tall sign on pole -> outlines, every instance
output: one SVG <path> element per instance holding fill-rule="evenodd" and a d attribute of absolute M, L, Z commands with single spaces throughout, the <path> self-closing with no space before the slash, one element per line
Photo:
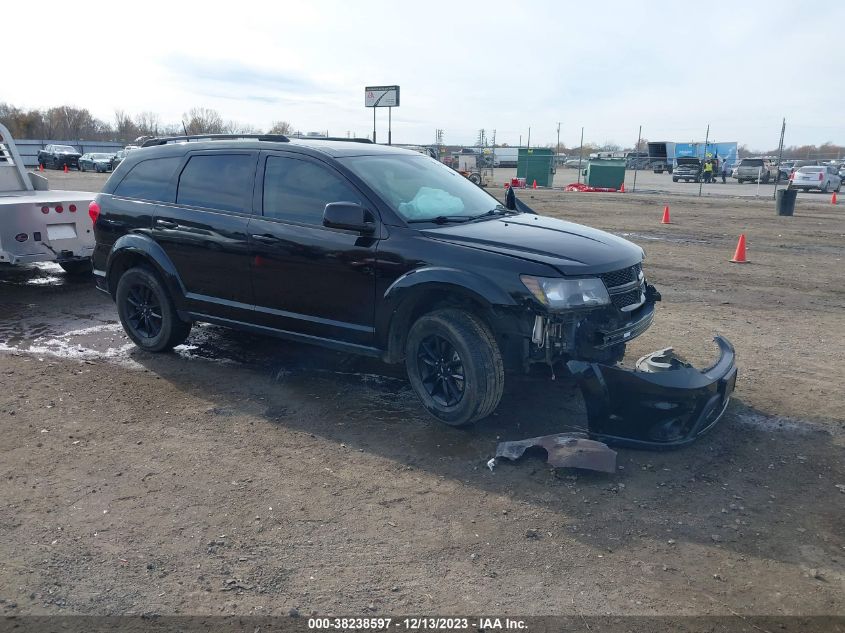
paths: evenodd
<path fill-rule="evenodd" d="M 389 111 L 388 145 L 392 144 L 392 107 L 398 107 L 400 104 L 400 87 L 397 85 L 389 86 L 371 86 L 365 87 L 365 107 L 369 107 L 373 108 L 373 116 L 374 120 L 373 129 L 373 142 L 376 143 L 376 108 L 383 107 L 387 107 Z"/>

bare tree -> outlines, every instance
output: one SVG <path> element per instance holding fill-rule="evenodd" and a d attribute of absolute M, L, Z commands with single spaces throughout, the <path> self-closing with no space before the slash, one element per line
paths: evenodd
<path fill-rule="evenodd" d="M 190 110 L 184 115 L 183 120 L 188 135 L 209 134 L 218 134 L 223 132 L 224 125 L 221 115 L 215 110 L 206 108 L 196 107 Z"/>
<path fill-rule="evenodd" d="M 223 133 L 230 134 L 260 134 L 261 130 L 249 124 L 245 124 L 232 120 L 228 120 L 223 124 L 222 129 Z"/>
<path fill-rule="evenodd" d="M 269 134 L 292 135 L 294 132 L 294 128 L 292 124 L 286 121 L 279 120 L 274 122 L 272 126 L 268 131 L 268 135 Z"/>
<path fill-rule="evenodd" d="M 114 130 L 116 137 L 124 141 L 128 141 L 138 136 L 137 127 L 129 114 L 122 110 L 115 110 L 115 126 Z"/>
<path fill-rule="evenodd" d="M 158 114 L 149 111 L 145 111 L 136 115 L 134 118 L 134 123 L 137 136 L 158 136 L 161 125 L 160 118 Z"/>

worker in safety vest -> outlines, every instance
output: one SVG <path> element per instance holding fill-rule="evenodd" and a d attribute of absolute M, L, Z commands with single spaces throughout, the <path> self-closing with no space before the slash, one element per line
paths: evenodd
<path fill-rule="evenodd" d="M 706 159 L 703 170 L 704 172 L 704 183 L 710 183 L 712 179 L 713 175 L 713 165 L 711 159 Z"/>

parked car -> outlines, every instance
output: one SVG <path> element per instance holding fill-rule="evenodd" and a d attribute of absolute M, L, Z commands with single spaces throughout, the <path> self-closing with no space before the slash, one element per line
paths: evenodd
<path fill-rule="evenodd" d="M 737 171 L 737 180 L 739 184 L 746 182 L 758 182 L 767 183 L 771 180 L 775 180 L 778 171 L 774 164 L 767 159 L 763 158 L 743 158 L 740 162 Z"/>
<path fill-rule="evenodd" d="M 62 169 L 66 166 L 69 168 L 78 168 L 78 161 L 81 155 L 74 147 L 66 145 L 47 144 L 45 148 L 39 151 L 37 155 L 37 160 L 40 167 L 45 168 Z"/>
<path fill-rule="evenodd" d="M 305 139 L 268 140 L 260 137 L 189 142 L 147 141 L 148 147 L 128 153 L 90 207 L 96 241 L 93 258 L 97 287 L 113 297 L 123 329 L 137 346 L 149 352 L 164 352 L 186 340 L 194 322 L 209 322 L 404 363 L 413 389 L 428 412 L 449 425 L 463 425 L 490 415 L 501 398 L 506 374 L 572 360 L 613 363 L 622 357 L 626 344 L 649 328 L 660 293 L 645 280 L 642 248 L 615 235 L 558 219 L 538 216 L 514 197 L 507 207 L 453 170 L 417 152 L 372 144 Z"/>
<path fill-rule="evenodd" d="M 841 177 L 839 178 L 845 180 L 845 165 L 841 165 L 838 171 L 838 175 Z"/>
<path fill-rule="evenodd" d="M 672 178 L 673 182 L 677 182 L 680 180 L 687 182 L 700 182 L 703 176 L 703 164 L 700 159 L 693 157 L 677 157 L 677 165 L 674 170 Z"/>
<path fill-rule="evenodd" d="M 804 190 L 802 191 L 818 190 L 823 193 L 831 191 L 839 192 L 841 188 L 841 184 L 842 180 L 837 169 L 832 166 L 821 166 L 808 166 L 800 167 L 791 177 L 789 187 Z"/>
<path fill-rule="evenodd" d="M 116 155 L 107 153 L 86 153 L 79 158 L 78 165 L 80 171 L 92 170 L 100 173 L 104 173 L 112 170 L 113 160 Z"/>
<path fill-rule="evenodd" d="M 794 170 L 795 161 L 791 160 L 782 161 L 779 165 L 780 179 L 782 181 L 788 180 L 790 176 Z"/>

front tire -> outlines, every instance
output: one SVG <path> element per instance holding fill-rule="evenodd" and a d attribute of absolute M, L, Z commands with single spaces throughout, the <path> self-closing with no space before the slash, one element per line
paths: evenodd
<path fill-rule="evenodd" d="M 448 308 L 435 311 L 420 317 L 412 326 L 407 338 L 405 363 L 411 386 L 428 412 L 441 421 L 452 426 L 463 426 L 489 416 L 499 404 L 504 386 L 504 369 L 501 354 L 494 336 L 486 325 L 476 316 L 462 309 Z"/>
<path fill-rule="evenodd" d="M 82 164 L 80 163 L 78 166 L 79 171 L 83 172 L 87 171 L 86 170 Z"/>
<path fill-rule="evenodd" d="M 192 325 L 179 319 L 168 291 L 157 276 L 146 267 L 136 267 L 128 270 L 119 278 L 116 294 L 116 301 L 119 317 L 125 331 L 137 346 L 148 352 L 161 352 L 169 350 L 185 341 Z"/>

